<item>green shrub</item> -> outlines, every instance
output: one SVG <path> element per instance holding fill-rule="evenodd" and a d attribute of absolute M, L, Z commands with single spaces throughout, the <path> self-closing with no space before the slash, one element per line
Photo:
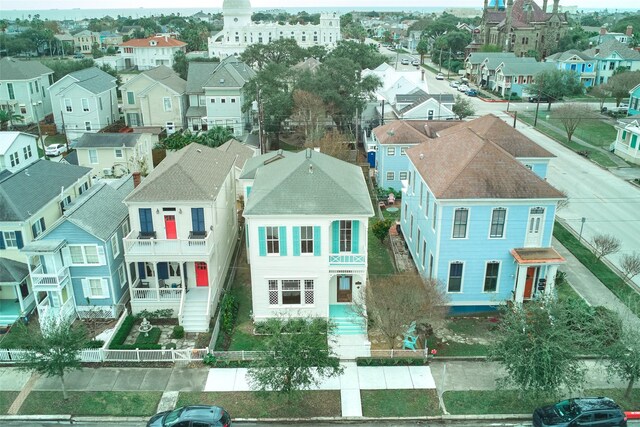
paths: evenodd
<path fill-rule="evenodd" d="M 221 305 L 221 309 L 220 313 L 221 317 L 221 328 L 224 333 L 228 335 L 232 333 L 234 326 L 238 310 L 238 304 L 235 297 L 230 294 L 226 294 L 223 299 Z"/>
<path fill-rule="evenodd" d="M 171 318 L 173 314 L 173 309 L 159 309 L 151 312 L 144 310 L 135 315 L 135 319 L 140 319 L 144 318 L 148 319 Z"/>
<path fill-rule="evenodd" d="M 159 344 L 149 343 L 137 343 L 135 344 L 125 344 L 114 346 L 110 346 L 110 349 L 119 350 L 137 350 L 135 349 L 144 350 L 159 350 L 163 347 Z"/>
<path fill-rule="evenodd" d="M 118 330 L 115 334 L 111 343 L 109 347 L 111 349 L 117 349 L 124 343 L 132 328 L 135 322 L 134 316 L 128 315 L 125 319 Z"/>
<path fill-rule="evenodd" d="M 164 348 L 167 349 L 175 349 L 177 348 L 176 343 L 168 343 L 164 345 Z"/>
<path fill-rule="evenodd" d="M 213 367 L 226 368 L 247 368 L 252 366 L 252 361 L 246 360 L 232 360 L 221 358 L 219 358 L 209 352 L 203 359 L 203 364 Z"/>
<path fill-rule="evenodd" d="M 172 333 L 172 338 L 177 339 L 182 339 L 184 336 L 184 327 L 179 325 L 175 326 L 174 327 Z"/>
<path fill-rule="evenodd" d="M 274 318 L 261 322 L 254 323 L 254 330 L 256 334 L 265 335 L 270 335 L 277 332 L 288 333 L 299 333 L 304 330 L 309 320 L 301 318 L 290 319 L 288 320 L 283 320 Z M 317 318 L 310 321 L 318 329 L 324 331 L 321 333 L 326 334 L 328 329 L 328 323 L 325 319 Z"/>
<path fill-rule="evenodd" d="M 100 340 L 92 340 L 87 343 L 86 348 L 93 349 L 98 348 L 102 348 L 103 344 L 104 346 L 104 341 Z"/>
<path fill-rule="evenodd" d="M 356 362 L 358 366 L 421 366 L 428 365 L 429 363 L 428 359 L 424 358 L 368 358 L 357 358 Z"/>
<path fill-rule="evenodd" d="M 136 340 L 136 345 L 141 344 L 156 344 L 159 340 L 161 335 L 161 331 L 158 327 L 154 327 L 147 333 L 143 333 L 141 332 L 138 336 Z"/>

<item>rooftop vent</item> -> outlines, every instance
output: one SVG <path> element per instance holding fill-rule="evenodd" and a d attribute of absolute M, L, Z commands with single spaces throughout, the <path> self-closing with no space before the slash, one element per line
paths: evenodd
<path fill-rule="evenodd" d="M 220 84 L 224 84 L 225 82 L 224 78 L 221 78 L 219 81 Z"/>

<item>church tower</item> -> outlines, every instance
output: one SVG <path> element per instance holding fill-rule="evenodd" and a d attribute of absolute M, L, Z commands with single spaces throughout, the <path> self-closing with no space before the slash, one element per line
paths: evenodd
<path fill-rule="evenodd" d="M 252 12 L 250 0 L 224 0 L 222 8 L 224 24 L 224 30 L 232 30 L 247 28 L 251 23 L 251 18 Z"/>

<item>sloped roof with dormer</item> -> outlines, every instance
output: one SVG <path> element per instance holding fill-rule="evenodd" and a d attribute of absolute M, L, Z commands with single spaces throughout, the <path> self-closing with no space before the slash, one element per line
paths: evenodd
<path fill-rule="evenodd" d="M 167 157 L 145 178 L 125 200 L 127 202 L 186 201 L 215 200 L 234 164 L 237 156 L 217 149 L 196 143 L 192 143 L 177 151 L 168 153 Z"/>
<path fill-rule="evenodd" d="M 592 57 L 576 49 L 572 49 L 562 52 L 558 52 L 554 54 L 547 57 L 546 60 L 548 62 L 554 61 L 555 62 L 562 62 L 570 60 L 577 59 L 584 61 L 594 60 Z"/>
<path fill-rule="evenodd" d="M 73 72 L 68 74 L 50 87 L 50 92 L 59 94 L 65 91 L 74 84 L 85 89 L 94 94 L 99 94 L 112 89 L 116 86 L 116 78 L 96 67 L 88 68 Z M 62 82 L 66 79 L 71 79 L 73 83 L 62 87 L 57 93 L 58 87 L 58 83 Z"/>
<path fill-rule="evenodd" d="M 612 39 L 592 48 L 583 51 L 583 53 L 597 59 L 602 59 L 609 58 L 614 52 L 623 59 L 627 60 L 640 61 L 640 53 L 615 39 Z"/>
<path fill-rule="evenodd" d="M 226 142 L 218 147 L 218 149 L 236 156 L 235 165 L 238 169 L 242 170 L 246 162 L 256 154 L 256 150 L 242 143 L 234 138 L 231 138 Z"/>
<path fill-rule="evenodd" d="M 281 159 L 291 156 L 294 153 L 287 151 L 281 150 L 277 150 L 254 157 L 247 160 L 240 174 L 239 179 L 254 179 L 257 170 L 264 165 L 275 162 Z"/>
<path fill-rule="evenodd" d="M 148 77 L 148 78 L 165 86 L 179 94 L 184 94 L 186 90 L 187 82 L 183 79 L 172 69 L 164 65 L 159 66 L 143 72 L 140 74 Z"/>
<path fill-rule="evenodd" d="M 373 208 L 363 173 L 360 167 L 310 149 L 307 149 L 262 166 L 256 171 L 254 183 L 244 211 L 244 216 L 273 215 L 355 215 L 374 216 Z"/>
<path fill-rule="evenodd" d="M 21 61 L 9 57 L 0 58 L 0 80 L 4 81 L 11 80 L 11 81 L 18 80 L 28 80 L 40 77 L 55 72 L 38 61 Z"/>
<path fill-rule="evenodd" d="M 418 144 L 429 139 L 426 134 L 421 132 L 404 120 L 396 120 L 375 128 L 374 127 L 373 131 L 379 143 L 384 145 L 403 144 Z"/>

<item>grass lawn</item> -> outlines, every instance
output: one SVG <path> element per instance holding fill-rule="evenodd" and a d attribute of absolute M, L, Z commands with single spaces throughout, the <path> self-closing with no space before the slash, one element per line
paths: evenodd
<path fill-rule="evenodd" d="M 574 300 L 582 302 L 585 306 L 587 304 L 584 300 L 571 286 L 568 282 L 560 284 L 556 284 L 556 289 L 559 300 L 564 301 Z"/>
<path fill-rule="evenodd" d="M 94 416 L 150 416 L 156 413 L 157 406 L 163 393 L 147 391 L 143 392 L 95 392 L 79 391 L 69 392 L 69 399 L 65 402 L 60 391 L 32 391 L 28 396 L 19 411 L 20 415 L 31 415 L 64 414 Z"/>
<path fill-rule="evenodd" d="M 423 416 L 432 416 L 441 415 L 436 390 L 411 390 L 361 390 L 361 395 L 363 416 L 368 417 L 400 417 Z"/>
<path fill-rule="evenodd" d="M 281 417 L 286 418 L 329 417 L 341 416 L 341 408 L 340 391 L 301 391 L 298 399 L 289 402 L 286 397 L 275 392 L 181 392 L 178 399 L 177 406 L 200 404 L 213 404 L 221 406 L 227 410 L 233 418 L 276 418 Z"/>
<path fill-rule="evenodd" d="M 385 244 L 382 244 L 375 236 L 372 231 L 372 225 L 377 220 L 373 218 L 369 220 L 368 239 L 368 271 L 369 275 L 374 277 L 391 275 L 395 273 L 395 267 L 392 260 L 390 249 L 387 248 L 386 244 L 388 240 L 385 240 Z"/>
<path fill-rule="evenodd" d="M 628 285 L 615 273 L 606 265 L 595 256 L 591 251 L 579 242 L 577 238 L 561 225 L 560 223 L 556 222 L 554 228 L 554 237 L 574 255 L 586 267 L 633 312 L 640 317 L 640 295 Z"/>
<path fill-rule="evenodd" d="M 399 208 L 398 211 L 394 212 L 390 212 L 386 209 L 383 209 L 382 212 L 383 217 L 386 219 L 390 219 L 393 221 L 399 221 L 400 219 L 400 212 Z"/>
<path fill-rule="evenodd" d="M 486 414 L 524 414 L 533 413 L 534 409 L 538 407 L 555 403 L 560 399 L 547 396 L 534 397 L 526 394 L 522 396 L 515 390 L 485 390 L 481 391 L 447 391 L 442 395 L 448 412 L 455 415 Z M 585 390 L 579 395 L 584 396 L 605 396 L 613 398 L 624 410 L 633 410 L 640 409 L 640 389 L 634 389 L 630 398 L 623 398 L 624 390 L 620 389 L 599 389 L 597 390 Z"/>
<path fill-rule="evenodd" d="M 66 144 L 66 139 L 64 134 L 55 134 L 57 135 L 47 136 L 45 140 L 45 145 L 58 144 Z"/>
<path fill-rule="evenodd" d="M 0 391 L 0 414 L 6 414 L 9 408 L 19 393 L 18 391 Z"/>

